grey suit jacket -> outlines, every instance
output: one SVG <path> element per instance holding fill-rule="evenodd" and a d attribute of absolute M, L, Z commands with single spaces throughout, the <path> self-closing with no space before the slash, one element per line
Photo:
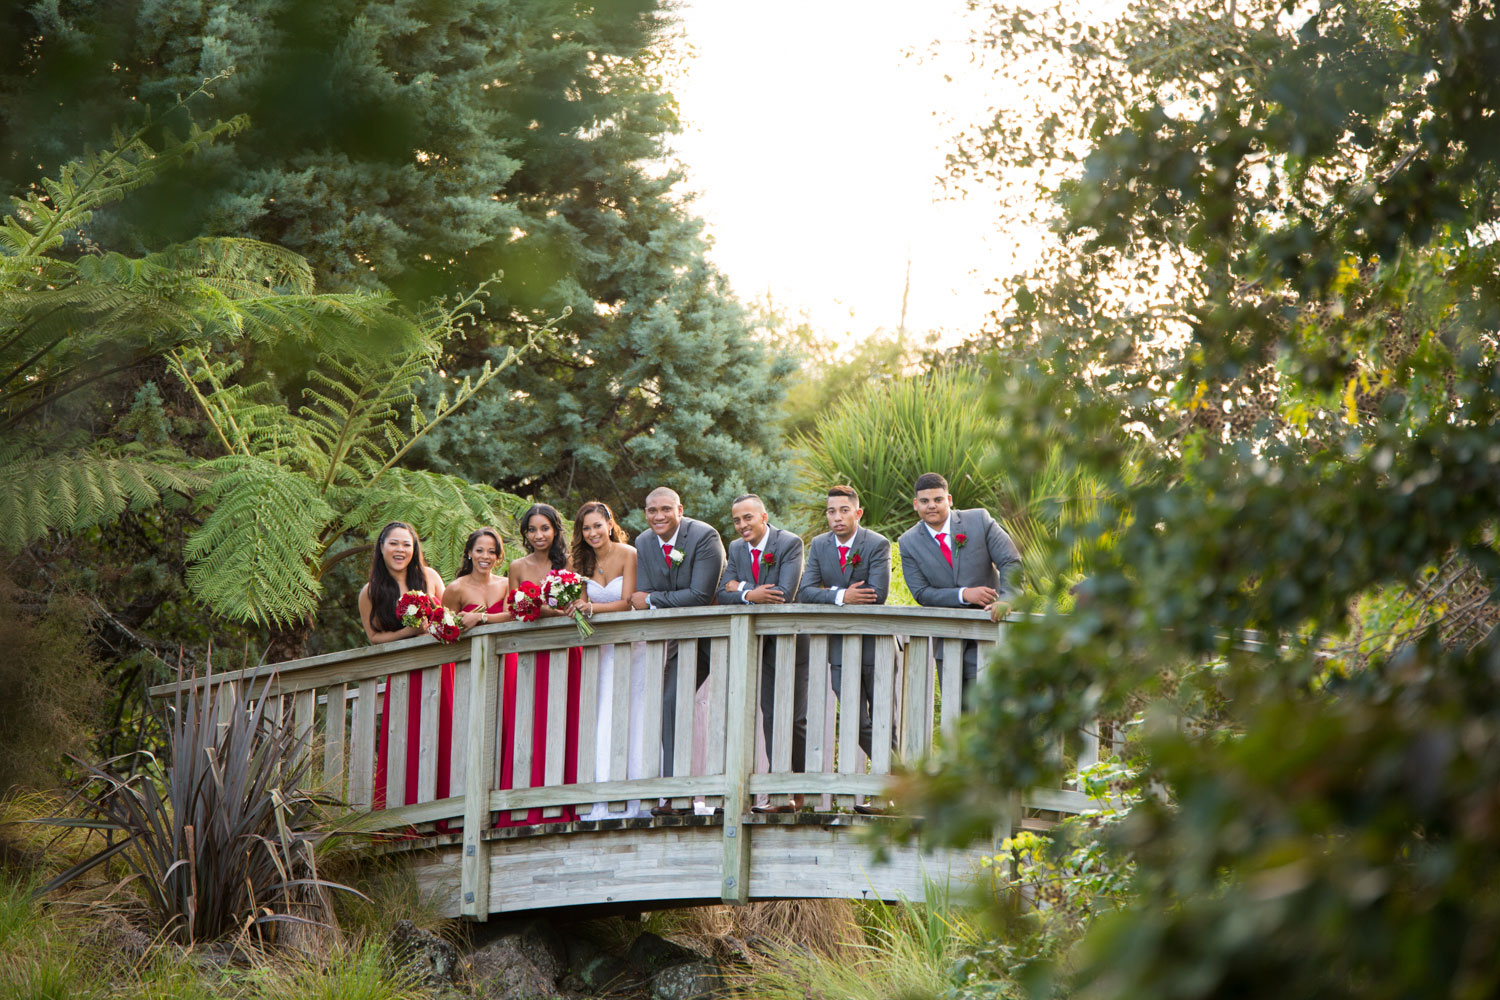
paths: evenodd
<path fill-rule="evenodd" d="M 1020 558 L 1018 550 L 1006 532 L 985 509 L 951 510 L 949 543 L 954 559 L 951 567 L 926 525 L 920 521 L 900 537 L 900 555 L 906 584 L 920 606 L 964 608 L 958 597 L 959 588 L 990 586 L 1003 597 L 1012 597 L 1019 592 L 1012 578 L 1019 572 Z M 955 541 L 958 535 L 966 536 L 962 545 Z"/>
<path fill-rule="evenodd" d="M 800 601 L 835 605 L 837 592 L 857 582 L 866 582 L 876 591 L 878 604 L 885 604 L 888 598 L 891 573 L 890 542 L 882 534 L 860 527 L 851 539 L 846 566 L 840 567 L 837 538 L 831 530 L 817 536 L 808 544 L 807 564 L 801 584 Z M 859 565 L 850 565 L 857 554 Z"/>
<path fill-rule="evenodd" d="M 768 536 L 764 547 L 766 555 L 775 555 L 770 567 L 762 564 L 759 583 L 754 582 L 749 544 L 740 537 L 732 541 L 728 551 L 728 564 L 722 578 L 718 597 L 720 604 L 734 604 L 745 603 L 744 594 L 754 586 L 770 583 L 779 587 L 786 602 L 790 603 L 796 599 L 803 571 L 803 543 L 795 533 L 768 526 Z M 723 585 L 731 580 L 741 581 L 741 590 L 737 592 L 723 589 Z"/>
<path fill-rule="evenodd" d="M 669 565 L 663 553 L 661 540 L 649 529 L 636 538 L 638 588 L 649 594 L 652 608 L 668 608 L 706 606 L 714 602 L 715 592 L 725 564 L 725 551 L 719 533 L 704 522 L 684 517 L 679 524 L 676 551 L 683 551 L 684 557 L 680 564 Z"/>

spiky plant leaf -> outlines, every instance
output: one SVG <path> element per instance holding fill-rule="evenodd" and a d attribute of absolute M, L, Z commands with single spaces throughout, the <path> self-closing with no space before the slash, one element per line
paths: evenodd
<path fill-rule="evenodd" d="M 208 463 L 216 477 L 199 496 L 200 505 L 209 512 L 203 524 L 188 537 L 184 552 L 191 563 L 186 579 L 191 592 L 216 612 L 230 618 L 265 625 L 300 621 L 315 610 L 321 587 L 312 568 L 321 549 L 319 538 L 334 512 L 319 493 L 317 485 L 301 473 L 258 456 L 235 454 Z"/>

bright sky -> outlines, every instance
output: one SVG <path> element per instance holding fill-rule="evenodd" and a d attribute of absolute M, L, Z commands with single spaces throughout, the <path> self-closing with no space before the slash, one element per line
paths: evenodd
<path fill-rule="evenodd" d="M 908 258 L 911 281 L 906 327 L 915 333 L 942 328 L 949 343 L 977 329 L 994 301 L 984 293 L 995 275 L 1009 273 L 1040 234 L 1000 233 L 994 204 L 951 200 L 938 183 L 954 133 L 1012 95 L 996 94 L 993 78 L 972 66 L 964 0 L 689 0 L 677 11 L 693 56 L 674 86 L 686 127 L 673 146 L 688 171 L 688 188 L 699 193 L 693 209 L 707 221 L 714 243 L 712 256 L 744 300 L 770 295 L 785 309 L 807 313 L 816 327 L 831 336 L 898 327 Z"/>

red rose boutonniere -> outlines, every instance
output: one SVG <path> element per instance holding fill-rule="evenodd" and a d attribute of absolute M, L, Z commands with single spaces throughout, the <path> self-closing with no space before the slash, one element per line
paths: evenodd
<path fill-rule="evenodd" d="M 776 561 L 775 554 L 769 551 L 764 551 L 760 561 L 761 568 L 767 568 L 773 566 Z"/>
<path fill-rule="evenodd" d="M 856 552 L 854 552 L 849 554 L 847 561 L 850 567 L 858 567 L 862 561 L 862 557 Z"/>
<path fill-rule="evenodd" d="M 967 538 L 966 534 L 959 533 L 953 536 L 956 549 L 964 547 Z"/>

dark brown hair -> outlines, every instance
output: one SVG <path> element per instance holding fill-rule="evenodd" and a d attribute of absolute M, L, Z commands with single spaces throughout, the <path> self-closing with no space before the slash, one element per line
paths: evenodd
<path fill-rule="evenodd" d="M 405 522 L 393 521 L 382 528 L 376 540 L 368 584 L 368 593 L 371 603 L 371 622 L 378 631 L 395 631 L 403 627 L 396 613 L 396 606 L 401 594 L 400 586 L 386 567 L 383 556 L 383 544 L 392 530 L 403 529 L 409 532 L 413 540 L 413 557 L 406 569 L 406 590 L 422 593 L 427 592 L 426 567 L 419 536 L 415 529 Z"/>
<path fill-rule="evenodd" d="M 541 514 L 551 523 L 554 533 L 553 541 L 548 551 L 549 561 L 552 569 L 561 569 L 567 566 L 568 554 L 566 544 L 563 539 L 563 529 L 560 515 L 556 509 L 549 504 L 537 503 L 528 508 L 519 520 L 522 547 L 528 552 L 533 552 L 526 538 L 526 530 L 532 518 Z"/>
<path fill-rule="evenodd" d="M 628 540 L 628 536 L 619 525 L 608 505 L 601 501 L 589 501 L 582 506 L 575 517 L 571 547 L 574 571 L 583 578 L 591 578 L 597 568 L 597 556 L 595 551 L 583 537 L 583 523 L 586 516 L 592 513 L 602 513 L 610 525 L 609 540 L 625 544 Z"/>
<path fill-rule="evenodd" d="M 504 560 L 504 542 L 496 528 L 485 526 L 477 529 L 471 533 L 466 542 L 461 567 L 457 576 L 466 576 L 474 572 L 472 557 L 472 551 L 480 538 L 487 535 L 494 539 L 497 549 L 497 565 Z"/>
<path fill-rule="evenodd" d="M 945 493 L 949 492 L 949 483 L 941 474 L 929 472 L 920 475 L 916 480 L 913 489 L 914 495 L 923 491 L 941 488 Z"/>
<path fill-rule="evenodd" d="M 846 497 L 852 500 L 855 506 L 859 507 L 859 499 L 857 491 L 851 486 L 843 484 L 836 484 L 829 487 L 827 491 L 827 497 Z"/>

